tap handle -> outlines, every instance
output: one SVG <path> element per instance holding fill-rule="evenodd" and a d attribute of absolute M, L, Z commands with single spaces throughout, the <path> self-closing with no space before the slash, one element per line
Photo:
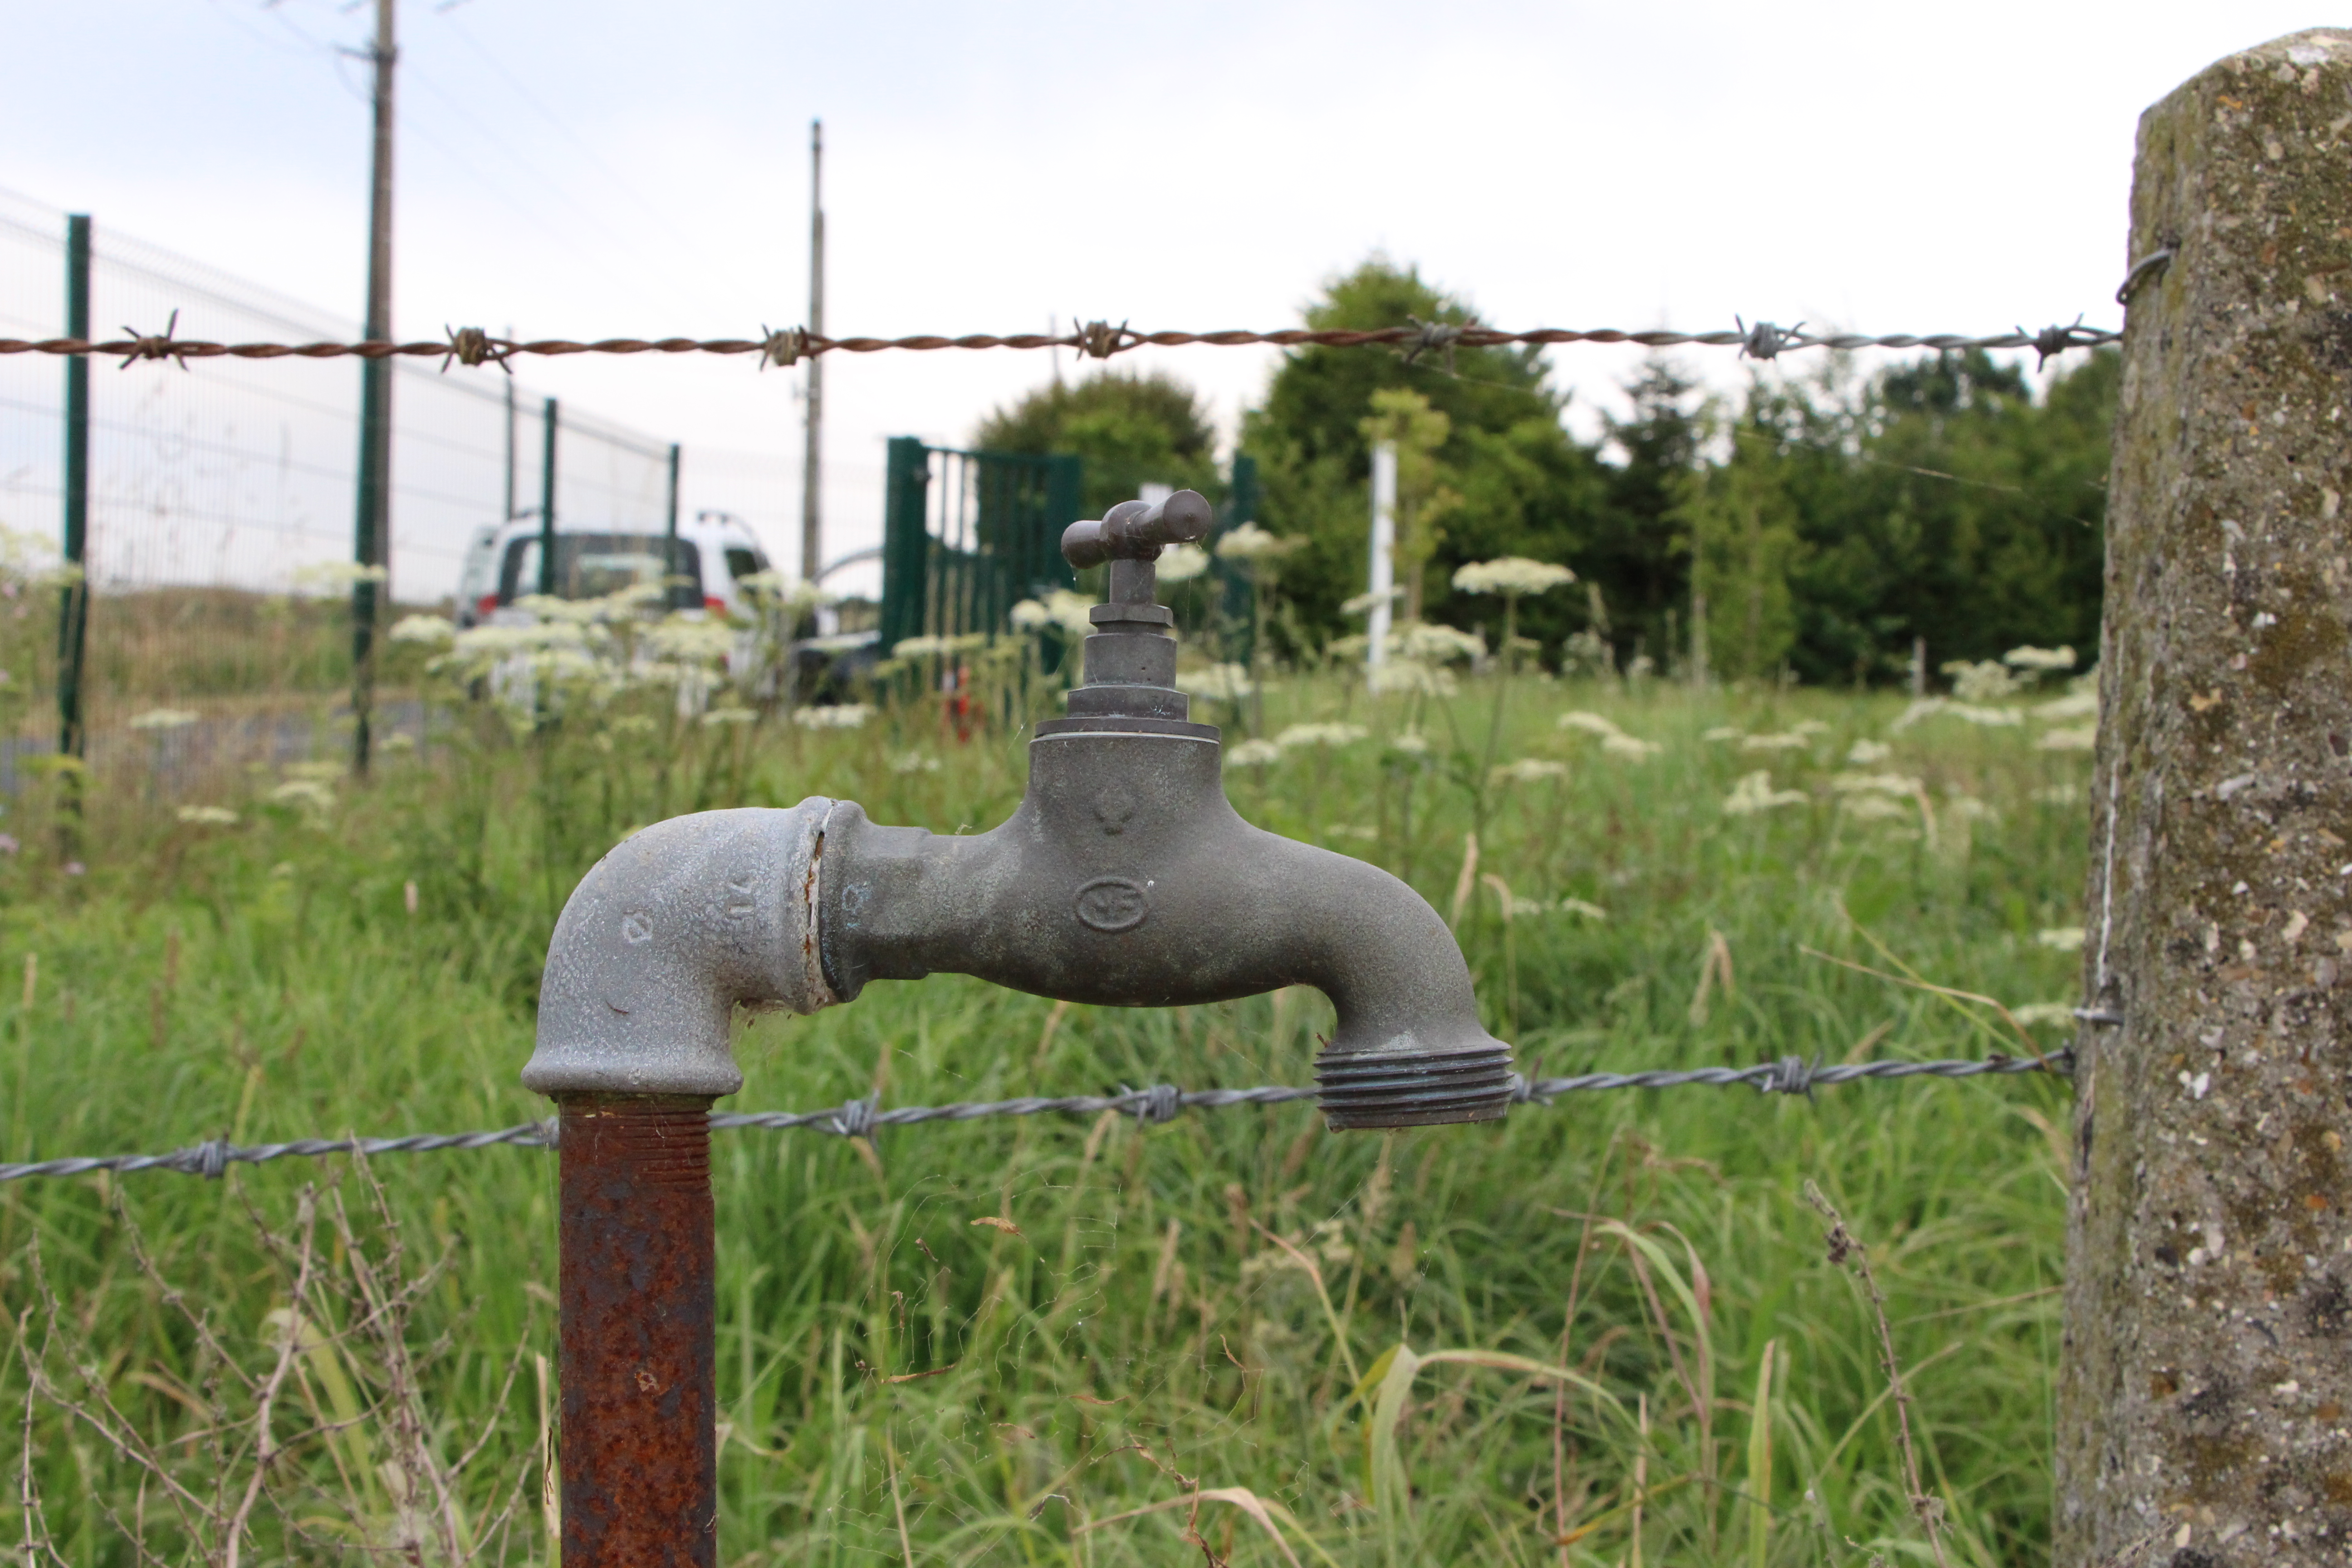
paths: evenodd
<path fill-rule="evenodd" d="M 1073 567 L 1081 569 L 1114 560 L 1154 562 L 1167 544 L 1197 542 L 1206 535 L 1213 517 L 1210 503 L 1197 491 L 1183 489 L 1153 505 L 1132 500 L 1112 507 L 1103 519 L 1072 522 L 1062 538 L 1062 552 Z"/>

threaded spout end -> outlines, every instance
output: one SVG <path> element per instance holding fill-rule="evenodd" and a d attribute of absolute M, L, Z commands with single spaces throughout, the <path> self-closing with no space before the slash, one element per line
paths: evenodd
<path fill-rule="evenodd" d="M 1508 1110 L 1512 1093 L 1510 1052 L 1507 1047 L 1498 1044 L 1464 1050 L 1427 1052 L 1339 1052 L 1327 1049 L 1318 1057 L 1316 1070 L 1322 1109 L 1331 1131 L 1421 1126 L 1501 1120 Z"/>

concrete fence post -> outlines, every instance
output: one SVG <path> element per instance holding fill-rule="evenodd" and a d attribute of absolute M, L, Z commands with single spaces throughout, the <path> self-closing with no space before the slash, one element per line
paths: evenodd
<path fill-rule="evenodd" d="M 2342 1563 L 2352 1547 L 2352 1211 L 2345 1144 L 2352 1128 L 2352 552 L 2343 502 L 2352 492 L 2352 32 L 2314 29 L 2218 62 L 2147 110 L 2139 124 L 2122 384 L 2114 437 L 2085 966 L 2094 1015 L 2080 1033 L 2057 1443 L 2056 1562 L 2068 1568 Z"/>

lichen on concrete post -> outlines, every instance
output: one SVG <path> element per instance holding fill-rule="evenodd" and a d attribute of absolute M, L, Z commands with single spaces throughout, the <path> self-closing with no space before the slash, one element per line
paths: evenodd
<path fill-rule="evenodd" d="M 2070 1566 L 2342 1563 L 2352 1545 L 2352 1231 L 2345 1150 L 2352 1119 L 2352 552 L 2342 506 L 2352 490 L 2352 32 L 2315 29 L 2218 62 L 2147 111 L 2139 129 L 2128 259 L 2133 266 L 2111 483 L 2085 973 L 2097 1012 L 2122 1016 L 2080 1034 L 2057 1443 L 2056 1562 Z"/>

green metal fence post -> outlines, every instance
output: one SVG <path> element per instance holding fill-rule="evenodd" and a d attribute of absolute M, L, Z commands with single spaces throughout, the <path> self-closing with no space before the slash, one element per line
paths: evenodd
<path fill-rule="evenodd" d="M 60 596 L 58 656 L 58 754 L 80 759 L 87 752 L 82 685 L 87 631 L 89 590 L 86 575 L 89 488 L 89 366 L 87 355 L 66 356 L 62 552 L 68 576 Z M 67 255 L 66 336 L 87 340 L 89 334 L 91 280 L 91 220 L 88 215 L 68 215 Z M 79 809 L 79 790 L 70 788 L 67 796 L 69 808 Z"/>
<path fill-rule="evenodd" d="M 926 519 L 929 449 L 916 437 L 893 437 L 887 446 L 883 601 L 879 616 L 881 650 L 886 658 L 898 641 L 919 635 L 923 629 L 929 555 Z"/>
<path fill-rule="evenodd" d="M 674 442 L 668 451 L 667 498 L 667 542 L 663 569 L 666 609 L 698 608 L 701 606 L 682 605 L 677 566 L 677 542 L 678 536 L 681 445 Z"/>
<path fill-rule="evenodd" d="M 1223 585 L 1220 608 L 1224 626 L 1225 658 L 1253 668 L 1255 651 L 1255 585 L 1250 572 L 1241 564 L 1220 559 L 1215 563 Z M 1236 453 L 1233 459 L 1227 507 L 1218 534 L 1255 521 L 1259 494 L 1257 466 L 1255 457 Z"/>
<path fill-rule="evenodd" d="M 1060 538 L 1070 523 L 1081 519 L 1083 505 L 1083 459 L 1076 455 L 1061 454 L 1045 457 L 1045 508 L 1042 582 L 1075 590 L 1076 574 L 1060 551 Z"/>
<path fill-rule="evenodd" d="M 558 591 L 555 551 L 557 453 L 559 417 L 558 399 L 547 397 L 543 410 L 543 443 L 540 526 L 539 594 L 552 595 Z"/>

